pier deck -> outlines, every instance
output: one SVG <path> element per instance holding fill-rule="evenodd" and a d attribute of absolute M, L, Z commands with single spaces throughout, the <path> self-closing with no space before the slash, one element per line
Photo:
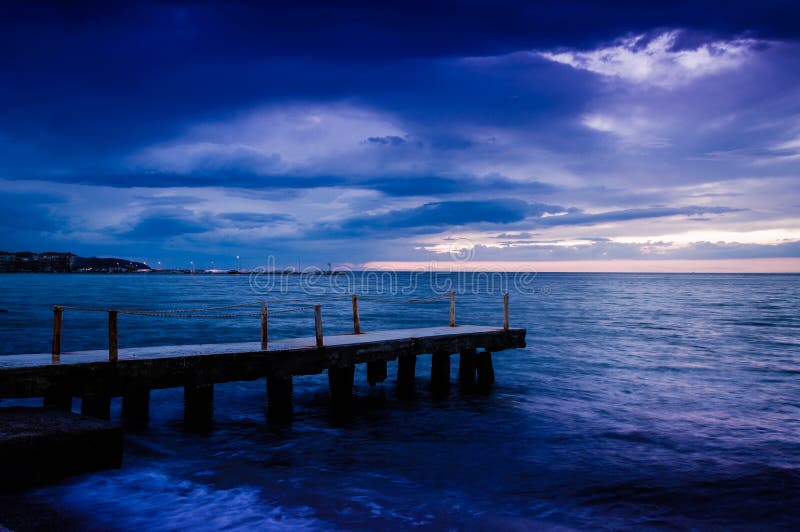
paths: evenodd
<path fill-rule="evenodd" d="M 324 350 L 335 352 L 340 349 L 368 347 L 372 344 L 401 343 L 395 347 L 402 348 L 407 343 L 433 342 L 438 347 L 441 342 L 451 345 L 454 338 L 461 338 L 466 342 L 482 348 L 490 347 L 495 351 L 524 346 L 525 331 L 521 329 L 504 330 L 498 327 L 467 325 L 389 330 L 326 336 Z M 314 337 L 270 340 L 266 351 L 262 350 L 259 342 L 223 343 L 124 348 L 120 349 L 118 362 L 143 362 L 166 359 L 238 354 L 274 358 L 288 355 L 295 356 L 310 350 L 317 351 Z M 52 368 L 50 353 L 38 353 L 0 356 L 0 375 L 7 370 L 21 369 Z M 60 363 L 54 366 L 78 365 L 108 362 L 108 351 L 104 349 L 64 353 Z M 311 374 L 321 372 L 312 370 L 301 374 Z M 4 391 L 0 383 L 0 397 Z"/>
<path fill-rule="evenodd" d="M 461 353 L 461 374 L 464 379 L 481 381 L 481 363 L 485 368 L 484 382 L 494 379 L 490 353 L 525 346 L 525 330 L 470 325 L 378 331 L 355 334 L 325 336 L 324 346 L 317 347 L 315 337 L 271 340 L 264 351 L 259 342 L 148 347 L 119 349 L 117 361 L 109 361 L 106 350 L 65 353 L 57 364 L 51 361 L 51 354 L 27 354 L 0 356 L 0 398 L 45 397 L 45 404 L 66 405 L 73 396 L 82 397 L 84 413 L 107 418 L 109 398 L 123 396 L 129 404 L 128 412 L 137 412 L 146 417 L 151 389 L 185 386 L 187 417 L 193 410 L 193 405 L 209 403 L 200 410 L 211 411 L 214 383 L 267 379 L 271 413 L 286 415 L 291 409 L 292 376 L 317 374 L 328 370 L 331 393 L 335 402 L 352 394 L 353 367 L 366 362 L 371 383 L 386 379 L 386 362 L 398 359 L 398 386 L 413 384 L 416 355 L 433 355 L 431 378 L 433 387 L 449 386 L 450 354 Z"/>

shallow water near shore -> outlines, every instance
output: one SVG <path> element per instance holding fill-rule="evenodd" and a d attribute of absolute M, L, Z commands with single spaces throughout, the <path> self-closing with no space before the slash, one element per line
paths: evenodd
<path fill-rule="evenodd" d="M 150 425 L 146 432 L 127 435 L 124 468 L 73 478 L 52 486 L 0 499 L 0 524 L 23 521 L 21 513 L 37 514 L 30 522 L 77 530 L 218 529 L 240 530 L 261 527 L 304 529 L 428 528 L 481 529 L 800 528 L 800 275 L 539 274 L 518 291 L 510 277 L 511 326 L 528 328 L 527 348 L 494 354 L 497 383 L 491 396 L 460 393 L 456 384 L 457 356 L 452 359 L 453 386 L 448 398 L 433 397 L 428 390 L 430 357 L 418 357 L 416 398 L 402 401 L 395 396 L 395 363 L 384 385 L 369 389 L 363 366 L 356 373 L 356 402 L 351 419 L 343 425 L 330 422 L 326 375 L 295 378 L 295 422 L 289 427 L 266 425 L 264 380 L 216 385 L 214 433 L 194 436 L 182 432 L 182 389 L 152 391 Z M 312 295 L 300 276 L 291 276 L 276 296 L 256 294 L 248 275 L 19 275 L 0 275 L 0 349 L 0 354 L 49 351 L 52 304 L 131 308 L 189 308 L 233 304 L 263 298 L 307 297 L 322 302 L 325 334 L 350 332 L 350 300 L 325 296 L 333 279 L 318 278 Z M 120 347 L 258 340 L 258 318 L 202 320 L 120 316 Z M 446 325 L 448 301 L 409 305 L 363 300 L 360 319 L 365 330 Z M 501 287 L 462 285 L 456 275 L 458 323 L 502 324 Z M 105 316 L 67 311 L 64 320 L 64 351 L 105 347 Z M 314 327 L 310 312 L 271 317 L 270 332 L 275 337 L 311 336 Z M 414 297 L 428 297 L 436 293 L 429 278 L 413 283 L 400 273 L 395 286 L 415 286 Z M 384 284 L 381 297 L 407 299 Z M 111 417 L 118 420 L 120 405 L 115 399 Z"/>

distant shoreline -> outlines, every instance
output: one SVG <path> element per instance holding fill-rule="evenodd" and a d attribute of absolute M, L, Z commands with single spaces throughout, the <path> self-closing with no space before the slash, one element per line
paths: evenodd
<path fill-rule="evenodd" d="M 49 251 L 38 253 L 39 252 L 22 251 L 12 252 L 0 251 L 0 273 L 63 273 L 86 272 L 119 272 L 148 271 L 152 269 L 145 263 L 113 257 L 82 257 L 70 252 L 59 252 Z"/>

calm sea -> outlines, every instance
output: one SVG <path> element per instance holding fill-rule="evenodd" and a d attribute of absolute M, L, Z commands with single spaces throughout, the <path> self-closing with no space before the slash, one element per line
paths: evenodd
<path fill-rule="evenodd" d="M 475 283 L 454 275 L 414 278 L 402 273 L 398 278 L 362 280 L 347 288 L 345 279 L 305 281 L 299 276 L 256 281 L 256 289 L 272 291 L 270 298 L 310 297 L 323 303 L 324 333 L 350 332 L 349 299 L 320 295 L 348 288 L 392 298 L 431 296 L 451 282 L 458 291 L 459 323 L 502 324 L 502 289 L 511 290 L 511 326 L 528 328 L 527 348 L 495 354 L 496 388 L 490 396 L 461 395 L 455 385 L 447 399 L 433 399 L 428 390 L 429 356 L 418 359 L 416 399 L 400 401 L 395 395 L 394 364 L 384 385 L 370 390 L 362 367 L 356 375 L 356 405 L 352 420 L 343 427 L 329 422 L 326 376 L 295 378 L 296 420 L 289 428 L 266 426 L 264 381 L 217 385 L 215 400 L 215 432 L 205 436 L 182 433 L 182 389 L 153 391 L 151 425 L 146 433 L 127 435 L 124 468 L 70 479 L 58 485 L 0 499 L 0 523 L 30 519 L 30 523 L 76 530 L 246 529 L 276 527 L 290 529 L 394 529 L 398 528 L 516 530 L 543 529 L 755 529 L 800 529 L 800 275 L 541 274 L 532 279 L 484 278 Z M 52 304 L 134 308 L 190 308 L 250 301 L 259 298 L 248 275 L 18 275 L 0 275 L 0 334 L 0 354 L 49 351 Z M 120 316 L 120 345 L 129 346 L 258 340 L 258 318 L 202 320 Z M 362 301 L 362 328 L 372 330 L 447 324 L 447 301 L 410 305 Z M 105 316 L 67 311 L 64 322 L 64 350 L 104 348 Z M 311 336 L 314 322 L 309 312 L 273 316 L 270 331 L 275 336 Z M 111 415 L 120 415 L 117 400 Z"/>

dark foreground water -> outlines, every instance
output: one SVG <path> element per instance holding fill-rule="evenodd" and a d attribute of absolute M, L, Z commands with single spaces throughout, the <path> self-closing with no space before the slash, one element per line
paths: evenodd
<path fill-rule="evenodd" d="M 490 396 L 461 395 L 455 385 L 448 399 L 433 399 L 428 392 L 429 357 L 419 357 L 416 400 L 400 401 L 395 397 L 394 364 L 383 387 L 367 387 L 363 368 L 356 375 L 357 410 L 347 426 L 331 425 L 325 375 L 295 379 L 296 421 L 288 428 L 268 427 L 264 422 L 265 386 L 263 381 L 217 385 L 215 430 L 210 436 L 186 435 L 181 432 L 182 390 L 153 391 L 149 432 L 127 436 L 125 464 L 121 470 L 76 477 L 55 486 L 0 499 L 0 523 L 33 523 L 62 529 L 119 530 L 288 528 L 287 529 L 800 529 L 800 276 L 544 274 L 524 280 L 524 294 L 511 285 L 511 324 L 528 328 L 528 348 L 495 354 L 497 386 Z M 195 307 L 255 299 L 248 276 L 141 275 L 0 275 L 0 354 L 49 350 L 51 303 L 126 307 Z M 258 338 L 258 319 L 217 320 L 211 322 L 121 316 L 121 346 L 254 340 Z M 409 306 L 362 301 L 362 326 L 371 330 L 447 323 L 447 301 Z M 501 324 L 501 287 L 480 285 L 458 296 L 458 320 L 464 323 Z M 67 313 L 65 318 L 65 350 L 104 347 L 104 316 Z M 349 300 L 319 297 L 327 333 L 349 331 Z M 313 324 L 310 314 L 274 316 L 270 332 L 277 336 L 311 335 Z M 299 276 L 290 278 L 283 294 L 302 295 Z M 419 279 L 416 294 L 431 295 L 430 279 Z"/>

